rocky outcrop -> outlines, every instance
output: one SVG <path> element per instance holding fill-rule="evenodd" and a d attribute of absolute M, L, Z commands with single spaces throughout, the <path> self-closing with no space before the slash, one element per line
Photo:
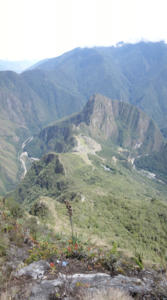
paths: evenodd
<path fill-rule="evenodd" d="M 163 142 L 163 138 L 160 131 L 154 122 L 144 113 L 140 110 L 134 106 L 124 102 L 112 100 L 99 94 L 96 94 L 90 98 L 86 105 L 81 113 L 81 120 L 86 123 L 89 129 L 90 134 L 95 138 L 100 138 L 104 140 L 112 140 L 116 144 L 121 146 L 130 148 L 132 152 L 133 151 L 140 152 L 140 153 L 154 151 L 158 151 L 161 149 Z"/>
<path fill-rule="evenodd" d="M 14 276 L 19 277 L 23 276 L 30 277 L 33 279 L 39 279 L 43 278 L 44 275 L 46 271 L 47 271 L 51 268 L 50 267 L 49 263 L 43 260 L 39 260 L 41 261 L 35 262 L 21 269 L 14 274 L 16 275 Z"/>
<path fill-rule="evenodd" d="M 70 300 L 75 299 L 86 299 L 86 295 L 92 295 L 92 299 L 95 294 L 100 292 L 109 290 L 111 291 L 118 290 L 123 291 L 127 294 L 131 295 L 134 299 L 167 299 L 167 280 L 166 275 L 152 270 L 144 270 L 140 272 L 135 276 L 127 276 L 119 274 L 113 277 L 105 273 L 87 273 L 67 274 L 64 267 L 64 273 L 55 273 L 53 277 L 51 268 L 48 262 L 41 260 L 42 261 L 35 262 L 21 269 L 14 274 L 13 283 L 8 290 L 8 294 L 11 298 L 2 297 L 5 294 L 1 293 L 1 298 L 0 299 L 9 299 L 18 300 L 16 299 L 33 300 L 68 299 Z M 82 297 L 83 294 L 85 298 Z"/>
<path fill-rule="evenodd" d="M 159 129 L 153 121 L 143 112 L 134 106 L 127 103 L 114 100 L 112 100 L 100 94 L 92 96 L 81 112 L 66 119 L 58 122 L 51 126 L 44 128 L 40 133 L 32 142 L 28 144 L 26 150 L 33 156 L 38 154 L 40 156 L 50 151 L 63 152 L 69 152 L 76 147 L 76 135 L 83 134 L 97 141 L 101 140 L 101 145 L 107 142 L 111 142 L 118 146 L 126 148 L 137 155 L 141 155 L 150 153 L 153 151 L 159 151 L 162 147 L 164 140 L 162 135 Z"/>

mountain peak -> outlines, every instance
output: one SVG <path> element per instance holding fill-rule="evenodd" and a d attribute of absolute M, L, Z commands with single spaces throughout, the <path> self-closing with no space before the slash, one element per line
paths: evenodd
<path fill-rule="evenodd" d="M 111 99 L 99 93 L 95 93 L 97 94 L 93 94 L 89 99 L 86 105 L 85 106 L 90 104 L 92 103 L 97 104 L 101 104 L 105 105 L 106 103 L 111 102 Z"/>
<path fill-rule="evenodd" d="M 87 124 L 90 124 L 90 120 L 93 118 L 96 118 L 97 120 L 98 121 L 100 117 L 108 112 L 107 108 L 109 107 L 107 106 L 111 106 L 111 99 L 108 98 L 100 94 L 94 94 L 94 95 L 90 97 L 90 98 L 83 109 L 84 110 L 80 113 L 84 115 L 83 120 L 84 122 L 85 120 Z M 111 114 L 111 111 L 110 112 Z"/>
<path fill-rule="evenodd" d="M 81 112 L 71 116 L 64 120 L 56 122 L 55 125 L 50 126 L 47 128 L 43 129 L 37 139 L 37 144 L 40 143 L 40 149 L 45 149 L 45 151 L 67 152 L 72 151 L 73 147 L 75 147 L 76 135 L 83 134 L 102 144 L 107 142 L 111 142 L 118 146 L 128 149 L 136 155 L 147 154 L 153 151 L 159 151 L 163 144 L 163 138 L 160 131 L 154 122 L 144 113 L 137 108 L 127 103 L 114 100 L 112 100 L 100 94 L 94 94 L 89 100 Z M 33 143 L 35 143 L 34 139 Z"/>

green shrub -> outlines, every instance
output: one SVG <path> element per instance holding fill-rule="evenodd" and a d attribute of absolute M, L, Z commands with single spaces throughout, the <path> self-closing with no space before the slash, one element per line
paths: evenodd
<path fill-rule="evenodd" d="M 23 216 L 23 210 L 20 204 L 14 200 L 14 199 L 10 197 L 11 198 L 6 199 L 6 206 L 9 210 L 12 217 L 17 218 L 19 218 Z"/>

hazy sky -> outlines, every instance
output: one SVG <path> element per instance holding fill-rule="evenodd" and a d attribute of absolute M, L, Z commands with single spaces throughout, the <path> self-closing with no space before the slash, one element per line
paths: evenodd
<path fill-rule="evenodd" d="M 50 57 L 54 57 L 74 48 L 78 47 L 93 46 L 109 46 L 115 44 L 120 41 L 131 42 L 137 41 L 143 39 L 154 41 L 161 40 L 167 40 L 167 0 L 0 0 L 0 59 L 18 60 L 27 59 L 40 59 Z"/>

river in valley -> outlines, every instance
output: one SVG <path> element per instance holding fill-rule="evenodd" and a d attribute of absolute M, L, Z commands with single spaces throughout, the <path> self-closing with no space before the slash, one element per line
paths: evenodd
<path fill-rule="evenodd" d="M 30 157 L 28 154 L 28 152 L 24 151 L 24 149 L 28 143 L 29 143 L 33 140 L 33 136 L 32 136 L 28 138 L 22 143 L 21 150 L 22 151 L 20 155 L 19 154 L 19 159 L 21 163 L 21 166 L 23 170 L 23 172 L 21 176 L 22 180 L 24 178 L 27 172 L 27 167 L 26 163 L 30 163 L 29 164 L 33 162 L 33 161 L 37 161 L 40 159 L 38 158 Z"/>

